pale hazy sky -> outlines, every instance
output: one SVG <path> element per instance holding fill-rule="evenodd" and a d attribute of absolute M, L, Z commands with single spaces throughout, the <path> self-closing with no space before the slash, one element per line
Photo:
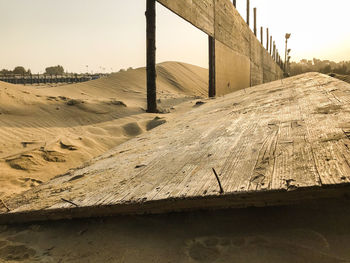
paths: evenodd
<path fill-rule="evenodd" d="M 0 68 L 12 69 L 19 64 L 31 69 L 33 73 L 41 72 L 48 66 L 60 64 L 69 71 L 80 72 L 86 72 L 86 65 L 89 65 L 89 71 L 101 71 L 101 67 L 108 71 L 131 67 L 145 66 L 145 0 L 0 0 L 0 36 L 1 40 L 0 57 Z M 291 54 L 293 60 L 318 58 L 338 61 L 345 60 L 350 60 L 350 31 L 349 20 L 350 0 L 345 0 L 251 0 L 251 8 L 258 7 L 258 26 L 268 26 L 277 43 L 280 53 L 284 53 L 284 36 L 286 32 L 291 32 L 290 46 L 293 50 Z M 157 62 L 172 60 L 177 61 L 182 61 L 206 67 L 208 63 L 207 39 L 206 35 L 157 3 Z M 237 0 L 237 8 L 244 18 L 246 13 L 246 0 Z"/>

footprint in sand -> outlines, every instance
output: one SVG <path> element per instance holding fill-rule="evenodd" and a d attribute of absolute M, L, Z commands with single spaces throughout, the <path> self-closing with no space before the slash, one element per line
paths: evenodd
<path fill-rule="evenodd" d="M 84 102 L 83 100 L 73 99 L 69 99 L 68 101 L 67 99 L 66 105 L 71 106 L 79 105 L 80 104 L 84 103 Z"/>
<path fill-rule="evenodd" d="M 185 253 L 188 256 L 189 262 L 217 262 L 254 263 L 258 262 L 281 263 L 279 262 L 289 263 L 296 262 L 301 263 L 318 262 L 327 263 L 350 262 L 329 254 L 321 250 L 319 246 L 313 247 L 313 245 L 318 243 L 318 240 L 312 240 L 309 235 L 301 244 L 291 242 L 286 235 L 283 240 L 276 238 L 263 235 L 261 236 L 254 236 L 222 237 L 201 237 L 190 240 L 186 242 Z M 311 236 L 315 236 L 313 232 Z"/>
<path fill-rule="evenodd" d="M 123 126 L 124 131 L 126 136 L 130 136 L 131 137 L 136 136 L 142 133 L 142 130 L 139 125 L 135 122 L 130 122 L 132 123 L 129 123 Z"/>
<path fill-rule="evenodd" d="M 62 140 L 60 142 L 60 146 L 62 149 L 66 149 L 72 151 L 78 150 L 77 149 L 77 147 L 69 143 Z"/>
<path fill-rule="evenodd" d="M 24 187 L 28 188 L 29 187 L 35 187 L 43 183 L 42 181 L 31 178 L 27 177 L 29 178 L 25 178 L 19 179 L 21 183 L 21 186 Z"/>
<path fill-rule="evenodd" d="M 22 144 L 22 146 L 24 147 L 22 148 L 27 148 L 28 145 L 32 145 L 39 144 L 39 142 L 31 141 L 24 141 L 20 143 Z"/>
<path fill-rule="evenodd" d="M 42 156 L 45 161 L 50 162 L 66 162 L 66 160 L 65 155 L 59 152 L 55 151 L 51 151 L 45 150 L 46 151 L 42 151 Z"/>
<path fill-rule="evenodd" d="M 36 251 L 33 249 L 21 244 L 9 244 L 5 241 L 1 242 L 0 240 L 0 260 L 4 260 L 5 262 L 10 261 L 20 261 L 29 260 L 36 256 Z M 1 243 L 3 244 L 1 247 Z"/>
<path fill-rule="evenodd" d="M 113 98 L 108 102 L 107 103 L 108 105 L 112 105 L 126 107 L 128 106 L 122 101 L 119 101 Z"/>
<path fill-rule="evenodd" d="M 49 96 L 48 95 L 47 100 L 54 101 L 58 101 L 58 98 L 54 96 Z"/>
<path fill-rule="evenodd" d="M 18 170 L 22 170 L 27 171 L 33 169 L 38 164 L 33 156 L 28 154 L 23 154 L 18 157 L 13 158 L 11 159 L 7 159 L 6 161 L 10 166 L 12 168 Z"/>

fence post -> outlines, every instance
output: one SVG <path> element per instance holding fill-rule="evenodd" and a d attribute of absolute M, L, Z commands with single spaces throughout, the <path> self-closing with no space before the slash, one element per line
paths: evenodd
<path fill-rule="evenodd" d="M 262 26 L 260 32 L 261 37 L 261 41 L 262 47 L 264 45 L 263 42 L 263 28 Z"/>
<path fill-rule="evenodd" d="M 266 41 L 266 49 L 268 52 L 269 48 L 269 28 L 267 28 L 266 31 L 267 40 Z"/>
<path fill-rule="evenodd" d="M 247 0 L 247 23 L 249 27 L 250 21 L 249 22 L 250 19 L 250 0 Z"/>
<path fill-rule="evenodd" d="M 156 17 L 155 0 L 147 0 L 146 20 L 147 26 L 146 25 L 147 51 L 147 108 L 147 112 L 152 113 L 157 113 L 156 90 Z"/>
<path fill-rule="evenodd" d="M 236 6 L 236 0 L 233 0 L 233 4 L 235 8 Z"/>
<path fill-rule="evenodd" d="M 255 8 L 253 9 L 254 13 L 254 35 L 257 36 L 257 8 Z"/>
<path fill-rule="evenodd" d="M 270 55 L 272 55 L 272 36 L 270 36 Z"/>

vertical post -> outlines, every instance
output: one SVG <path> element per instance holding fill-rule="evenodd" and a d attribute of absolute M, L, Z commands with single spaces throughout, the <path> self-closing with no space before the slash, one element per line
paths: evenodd
<path fill-rule="evenodd" d="M 260 31 L 261 39 L 261 44 L 264 45 L 263 42 L 263 28 L 262 26 Z"/>
<path fill-rule="evenodd" d="M 274 58 L 275 56 L 275 60 L 277 63 L 277 52 L 278 52 L 276 44 L 274 44 L 275 46 L 275 54 Z"/>
<path fill-rule="evenodd" d="M 270 55 L 272 55 L 272 36 L 270 36 Z"/>
<path fill-rule="evenodd" d="M 147 86 L 147 112 L 152 113 L 157 113 L 156 90 L 156 19 L 155 0 L 147 0 L 146 21 L 146 34 L 147 41 L 146 39 L 147 45 Z"/>
<path fill-rule="evenodd" d="M 216 69 L 215 62 L 215 38 L 208 36 L 209 42 L 209 97 L 215 97 L 216 95 L 216 72 L 215 67 Z"/>
<path fill-rule="evenodd" d="M 283 61 L 281 56 L 280 54 L 279 59 L 281 65 L 282 71 L 283 69 Z"/>
<path fill-rule="evenodd" d="M 247 23 L 249 27 L 250 21 L 249 22 L 250 19 L 250 0 L 247 0 Z"/>
<path fill-rule="evenodd" d="M 255 8 L 253 9 L 254 13 L 254 35 L 257 36 L 257 8 Z"/>
<path fill-rule="evenodd" d="M 282 69 L 283 67 L 283 62 L 281 56 L 279 54 L 279 62 Z"/>
<path fill-rule="evenodd" d="M 236 6 L 236 0 L 233 0 L 233 4 L 235 8 Z"/>
<path fill-rule="evenodd" d="M 285 58 L 284 62 L 288 61 L 287 60 L 287 43 L 288 39 L 286 37 L 285 46 Z M 284 71 L 286 74 L 286 68 L 284 63 Z"/>
<path fill-rule="evenodd" d="M 275 41 L 273 41 L 273 58 L 276 62 L 276 48 Z"/>
<path fill-rule="evenodd" d="M 269 28 L 267 28 L 266 31 L 266 38 L 267 36 L 266 45 L 266 49 L 268 52 L 269 48 Z"/>
<path fill-rule="evenodd" d="M 286 69 L 287 61 L 287 56 L 289 52 L 288 51 L 288 44 L 287 46 L 288 40 L 291 36 L 291 34 L 290 33 L 286 33 L 285 38 L 285 54 L 284 65 L 283 65 L 284 67 L 283 68 L 286 75 L 287 73 L 287 67 Z"/>

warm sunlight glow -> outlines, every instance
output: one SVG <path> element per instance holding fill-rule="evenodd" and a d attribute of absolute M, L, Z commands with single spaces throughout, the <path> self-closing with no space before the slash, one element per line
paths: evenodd
<path fill-rule="evenodd" d="M 0 7 L 3 11 L 0 17 L 0 30 L 2 37 L 0 53 L 1 61 L 0 68 L 7 68 L 12 69 L 18 65 L 22 65 L 36 73 L 43 71 L 45 66 L 61 64 L 69 71 L 84 72 L 89 64 L 89 70 L 96 72 L 102 68 L 107 72 L 116 71 L 122 68 L 145 66 L 145 0 L 100 0 L 51 1 L 39 0 L 0 0 Z M 277 43 L 280 53 L 284 54 L 284 35 L 288 32 L 292 33 L 289 43 L 293 62 L 304 58 L 310 59 L 314 57 L 339 61 L 350 59 L 350 30 L 348 26 L 348 10 L 350 10 L 350 1 L 344 0 L 327 1 L 323 0 L 291 1 L 272 0 L 268 1 L 258 0 L 251 0 L 251 8 L 258 7 L 258 26 L 269 27 L 270 31 Z M 205 34 L 196 29 L 162 6 L 157 4 L 157 62 L 169 60 L 179 60 L 205 67 L 208 63 L 207 47 L 207 38 Z M 246 17 L 246 0 L 237 0 L 237 8 L 245 20 Z"/>
<path fill-rule="evenodd" d="M 333 60 L 337 61 L 350 60 L 350 29 L 347 25 L 349 24 L 349 19 L 350 1 L 344 0 L 324 1 L 326 0 L 297 0 L 293 1 L 281 0 L 271 0 L 267 1 L 259 0 L 251 0 L 251 7 L 258 7 L 258 26 L 269 27 L 272 34 L 277 42 L 280 51 L 284 51 L 284 35 L 288 32 L 293 33 L 288 43 L 292 49 L 292 60 L 297 61 L 304 58 L 309 59 L 315 58 Z M 237 8 L 245 19 L 246 9 L 246 1 L 237 0 Z"/>

